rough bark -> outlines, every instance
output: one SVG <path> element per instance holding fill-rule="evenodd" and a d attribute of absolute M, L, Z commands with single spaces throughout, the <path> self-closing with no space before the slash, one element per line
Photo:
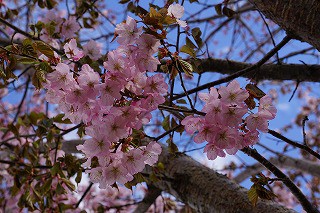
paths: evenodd
<path fill-rule="evenodd" d="M 189 157 L 183 154 L 178 154 L 174 156 L 168 153 L 168 150 L 164 147 L 159 161 L 165 165 L 164 178 L 153 184 L 158 188 L 171 194 L 180 199 L 198 212 L 227 212 L 234 213 L 239 212 L 243 213 L 248 212 L 271 212 L 275 213 L 294 212 L 294 211 L 281 206 L 276 203 L 263 200 L 258 202 L 256 207 L 253 207 L 248 199 L 247 190 L 225 176 L 210 169 Z"/>
<path fill-rule="evenodd" d="M 259 81 L 262 80 L 281 80 L 279 81 L 288 80 L 294 80 L 303 81 L 318 82 L 320 78 L 320 66 L 318 65 L 291 64 L 265 64 L 258 68 L 256 72 L 246 74 L 242 76 L 249 78 L 252 78 Z M 198 61 L 200 68 L 201 73 L 210 72 L 215 72 L 223 74 L 231 74 L 249 67 L 254 64 L 238 62 L 230 60 L 225 60 L 209 58 L 207 59 L 203 59 Z"/>
<path fill-rule="evenodd" d="M 248 0 L 253 4 L 268 18 L 272 20 L 284 29 L 291 36 L 302 41 L 307 42 L 319 50 L 320 50 L 320 0 Z"/>

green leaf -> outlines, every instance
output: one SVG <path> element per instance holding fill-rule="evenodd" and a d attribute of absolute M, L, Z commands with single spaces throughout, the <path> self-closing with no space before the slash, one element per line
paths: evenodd
<path fill-rule="evenodd" d="M 67 193 L 66 192 L 66 191 L 58 181 L 57 188 L 56 186 L 55 192 L 59 195 Z"/>
<path fill-rule="evenodd" d="M 149 176 L 149 178 L 151 181 L 152 182 L 158 182 L 159 180 L 159 179 L 153 171 Z"/>
<path fill-rule="evenodd" d="M 58 205 L 60 212 L 66 212 L 66 210 L 70 209 L 74 209 L 74 205 L 70 204 L 60 203 Z"/>
<path fill-rule="evenodd" d="M 180 52 L 186 53 L 187 54 L 194 58 L 196 57 L 196 55 L 195 50 L 186 45 L 184 45 L 180 48 Z"/>
<path fill-rule="evenodd" d="M 32 40 L 28 38 L 27 38 L 23 40 L 22 43 L 23 46 L 27 46 L 32 45 Z"/>
<path fill-rule="evenodd" d="M 77 132 L 77 134 L 81 139 L 84 135 L 85 137 L 85 128 L 82 124 L 78 129 Z"/>
<path fill-rule="evenodd" d="M 82 176 L 82 172 L 80 169 L 77 173 L 77 175 L 75 179 L 75 180 L 77 184 L 81 182 Z"/>
<path fill-rule="evenodd" d="M 32 83 L 38 91 L 39 90 L 42 88 L 42 83 L 46 81 L 45 76 L 45 75 L 44 71 L 40 70 L 36 70 L 36 73 L 35 71 L 32 77 Z"/>
<path fill-rule="evenodd" d="M 223 7 L 222 12 L 223 14 L 229 18 L 233 17 L 236 13 L 236 12 L 230 9 L 231 8 Z"/>
<path fill-rule="evenodd" d="M 7 126 L 8 128 L 8 130 L 12 132 L 15 136 L 19 137 L 19 130 L 18 129 L 20 128 L 16 127 L 13 123 L 11 123 Z"/>
<path fill-rule="evenodd" d="M 27 65 L 30 64 L 35 64 L 39 62 L 35 60 L 35 59 L 27 57 L 20 57 L 22 58 L 18 58 L 17 61 L 18 63 L 27 64 Z"/>
<path fill-rule="evenodd" d="M 193 49 L 197 48 L 196 47 L 191 40 L 187 37 L 186 38 L 186 45 L 191 48 Z"/>
<path fill-rule="evenodd" d="M 251 202 L 253 206 L 256 206 L 257 200 L 258 202 L 258 196 L 259 198 L 256 188 L 256 184 L 253 184 L 249 190 L 248 193 L 248 198 L 250 202 Z"/>
<path fill-rule="evenodd" d="M 39 113 L 33 111 L 31 112 L 30 113 L 28 117 L 31 123 L 31 124 L 36 125 L 37 125 L 38 121 L 38 120 L 45 119 L 46 117 L 46 115 L 45 114 L 41 112 Z"/>
<path fill-rule="evenodd" d="M 57 2 L 54 0 L 46 0 L 46 4 L 48 9 L 50 10 L 54 8 L 56 6 Z"/>
<path fill-rule="evenodd" d="M 184 99 L 178 99 L 176 102 L 180 104 L 187 104 L 186 100 Z"/>
<path fill-rule="evenodd" d="M 256 190 L 257 193 L 260 198 L 264 199 L 271 200 L 276 197 L 277 197 L 273 192 L 267 189 L 260 185 L 257 185 Z"/>
<path fill-rule="evenodd" d="M 191 31 L 193 37 L 197 44 L 199 48 L 201 48 L 203 44 L 201 37 L 202 33 L 199 27 L 195 27 L 197 28 L 193 28 Z"/>
<path fill-rule="evenodd" d="M 174 154 L 178 152 L 179 151 L 177 146 L 176 145 L 173 141 L 172 138 L 170 138 L 166 141 L 168 145 L 168 149 L 169 153 Z"/>
<path fill-rule="evenodd" d="M 49 58 L 53 58 L 54 57 L 54 53 L 50 46 L 46 44 L 43 42 L 39 41 L 35 41 L 33 44 L 33 47 Z"/>
<path fill-rule="evenodd" d="M 218 4 L 216 5 L 215 6 L 215 11 L 216 11 L 218 15 L 222 16 L 223 15 L 222 10 L 222 4 Z"/>
<path fill-rule="evenodd" d="M 50 179 L 49 177 L 44 184 L 41 189 L 41 193 L 44 195 L 51 189 L 52 181 L 51 177 Z"/>
<path fill-rule="evenodd" d="M 125 4 L 129 2 L 131 0 L 120 0 L 119 3 L 121 4 Z"/>
<path fill-rule="evenodd" d="M 162 123 L 162 126 L 165 131 L 168 131 L 170 129 L 169 118 L 170 120 L 170 115 L 169 115 L 165 117 Z"/>
<path fill-rule="evenodd" d="M 52 168 L 50 170 L 52 176 L 56 176 L 59 172 L 59 170 L 61 170 L 60 162 L 56 162 Z"/>
<path fill-rule="evenodd" d="M 62 182 L 72 191 L 76 190 L 75 189 L 75 185 L 69 180 L 65 178 L 61 178 Z"/>
<path fill-rule="evenodd" d="M 179 61 L 182 68 L 186 75 L 187 74 L 189 76 L 193 76 L 193 68 L 191 64 L 183 60 L 177 60 Z"/>
<path fill-rule="evenodd" d="M 178 126 L 178 125 L 174 118 L 172 118 L 171 121 L 171 127 L 173 128 L 177 126 Z"/>
<path fill-rule="evenodd" d="M 53 118 L 53 121 L 56 123 L 68 124 L 72 124 L 72 123 L 68 118 L 63 120 L 63 117 L 66 115 L 62 113 L 60 114 L 59 114 Z"/>

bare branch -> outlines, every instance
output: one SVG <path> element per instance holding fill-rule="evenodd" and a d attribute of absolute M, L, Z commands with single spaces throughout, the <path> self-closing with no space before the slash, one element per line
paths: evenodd
<path fill-rule="evenodd" d="M 320 165 L 311 161 L 306 160 L 302 159 L 295 159 L 291 157 L 282 155 L 280 156 L 269 159 L 269 161 L 273 164 L 277 166 L 285 169 L 289 168 L 305 172 L 310 174 L 314 176 L 320 176 Z M 247 178 L 260 172 L 265 169 L 261 164 L 258 163 L 248 167 L 234 178 L 233 180 L 238 183 L 240 183 L 247 179 Z"/>

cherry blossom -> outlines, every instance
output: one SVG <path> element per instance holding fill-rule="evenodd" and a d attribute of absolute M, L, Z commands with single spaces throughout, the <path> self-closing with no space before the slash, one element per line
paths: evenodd
<path fill-rule="evenodd" d="M 137 38 L 138 38 L 142 31 L 142 29 L 137 27 L 136 21 L 132 18 L 128 16 L 126 22 L 124 23 L 118 24 L 115 29 L 115 32 L 118 36 L 118 41 L 121 45 L 132 44 L 134 43 Z"/>
<path fill-rule="evenodd" d="M 273 105 L 272 104 L 272 100 L 270 96 L 266 95 L 262 97 L 259 101 L 259 111 L 265 111 L 270 113 L 270 116 L 272 119 L 275 118 L 277 111 L 276 107 Z"/>
<path fill-rule="evenodd" d="M 83 50 L 84 54 L 88 56 L 93 60 L 98 60 L 101 56 L 101 44 L 95 41 L 91 40 L 88 43 L 83 46 Z"/>
<path fill-rule="evenodd" d="M 65 53 L 68 58 L 73 60 L 76 61 L 80 60 L 84 55 L 83 51 L 82 51 L 77 47 L 77 43 L 75 39 L 71 39 L 69 42 L 64 45 L 64 49 Z"/>
<path fill-rule="evenodd" d="M 63 36 L 67 39 L 72 38 L 76 32 L 78 32 L 80 30 L 80 26 L 76 19 L 76 17 L 72 16 L 70 18 L 65 21 L 62 25 L 61 34 Z"/>
<path fill-rule="evenodd" d="M 86 133 L 90 138 L 86 140 L 84 144 L 76 147 L 85 154 L 87 161 L 83 164 L 93 183 L 99 183 L 99 188 L 105 188 L 117 182 L 123 184 L 133 179 L 132 175 L 142 171 L 146 164 L 152 165 L 156 163 L 162 147 L 156 142 L 152 142 L 143 146 L 138 146 L 130 142 L 133 129 L 140 129 L 143 125 L 148 123 L 152 117 L 151 112 L 159 107 L 157 106 L 165 102 L 163 95 L 167 94 L 168 87 L 162 74 L 157 74 L 147 77 L 145 71 L 156 71 L 159 61 L 153 56 L 161 42 L 151 35 L 141 34 L 142 30 L 138 28 L 134 19 L 128 17 L 126 22 L 117 25 L 116 30 L 120 47 L 108 53 L 108 58 L 103 64 L 106 72 L 101 76 L 91 68 L 89 64 L 83 64 L 80 69 L 73 63 L 83 57 L 85 53 L 94 60 L 98 52 L 90 52 L 96 44 L 92 41 L 85 45 L 83 51 L 78 48 L 76 40 L 72 39 L 63 46 L 66 54 L 71 64 L 59 63 L 53 67 L 54 71 L 48 75 L 48 81 L 45 85 L 47 92 L 47 100 L 53 103 L 59 103 L 58 108 L 74 123 L 84 123 L 86 127 Z M 96 167 L 91 168 L 92 163 L 98 159 Z M 76 66 L 78 70 L 74 70 Z"/>
<path fill-rule="evenodd" d="M 205 102 L 205 104 L 201 111 L 205 113 L 204 117 L 190 115 L 183 119 L 181 123 L 185 128 L 187 134 L 196 134 L 194 138 L 194 142 L 199 143 L 208 142 L 204 150 L 207 154 L 208 158 L 212 160 L 219 156 L 224 157 L 225 153 L 234 154 L 243 147 L 253 145 L 258 142 L 259 131 L 264 132 L 268 132 L 268 121 L 275 117 L 276 110 L 272 104 L 271 98 L 267 96 L 262 97 L 259 102 L 258 112 L 254 113 L 250 111 L 244 101 L 249 97 L 249 93 L 245 90 L 240 88 L 240 85 L 235 79 L 226 86 L 222 86 L 218 89 L 211 87 L 209 93 L 200 93 L 199 96 L 201 100 Z"/>
<path fill-rule="evenodd" d="M 184 14 L 184 7 L 179 4 L 171 4 L 168 9 L 168 15 L 173 17 L 176 18 L 177 23 L 182 27 L 187 27 L 187 23 L 184 21 L 180 20 L 180 18 L 182 18 Z"/>

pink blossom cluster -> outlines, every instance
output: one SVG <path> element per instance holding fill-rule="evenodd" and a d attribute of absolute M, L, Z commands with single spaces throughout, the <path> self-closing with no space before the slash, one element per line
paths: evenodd
<path fill-rule="evenodd" d="M 218 90 L 215 88 L 211 88 L 209 93 L 200 93 L 199 96 L 201 100 L 205 102 L 202 112 L 207 113 L 203 117 L 191 115 L 186 117 L 182 122 L 185 127 L 186 132 L 191 135 L 197 133 L 193 140 L 197 143 L 209 142 L 204 149 L 209 159 L 214 160 L 217 156 L 224 157 L 227 151 L 228 154 L 235 154 L 240 149 L 246 146 L 253 145 L 258 141 L 259 132 L 257 130 L 264 132 L 268 132 L 268 121 L 276 117 L 276 108 L 272 105 L 272 101 L 270 97 L 266 95 L 259 100 L 259 106 L 257 112 L 253 113 L 244 102 L 249 96 L 248 90 L 241 89 L 239 84 L 235 79 L 226 86 L 221 86 Z M 246 115 L 249 115 L 244 119 L 242 118 Z"/>
<path fill-rule="evenodd" d="M 117 182 L 124 184 L 133 179 L 133 175 L 143 170 L 145 164 L 153 165 L 161 152 L 161 146 L 154 141 L 145 146 L 133 145 L 131 136 L 133 129 L 138 130 L 152 118 L 151 112 L 164 102 L 168 87 L 163 76 L 158 74 L 147 77 L 145 71 L 155 71 L 159 62 L 153 55 L 157 52 L 160 43 L 154 36 L 142 33 L 142 29 L 137 27 L 136 21 L 129 16 L 125 22 L 117 25 L 116 30 L 119 46 L 116 50 L 110 51 L 107 56 L 108 60 L 103 63 L 106 72 L 101 76 L 87 64 L 83 64 L 79 72 L 74 69 L 75 64 L 58 63 L 54 68 L 54 72 L 47 74 L 47 82 L 45 86 L 47 90 L 46 98 L 48 102 L 58 105 L 59 110 L 65 113 L 65 118 L 69 118 L 74 123 L 83 122 L 86 126 L 86 135 L 92 137 L 77 148 L 85 154 L 87 159 L 86 166 L 92 182 L 98 183 L 102 189 Z M 71 39 L 64 47 L 68 58 L 73 61 L 77 60 L 83 56 L 74 39 Z M 91 164 L 93 158 L 98 159 L 98 165 L 92 169 Z"/>
<path fill-rule="evenodd" d="M 77 21 L 76 17 L 75 16 L 71 16 L 67 19 L 61 17 L 65 14 L 63 14 L 59 11 L 49 10 L 46 14 L 44 18 L 42 19 L 43 23 L 48 24 L 52 24 L 53 27 L 54 25 L 54 33 L 58 33 L 63 37 L 66 39 L 69 39 L 75 36 L 75 32 L 76 34 L 80 29 L 80 25 Z M 52 39 L 48 37 L 49 33 L 45 31 L 43 37 L 44 38 L 50 39 Z"/>

